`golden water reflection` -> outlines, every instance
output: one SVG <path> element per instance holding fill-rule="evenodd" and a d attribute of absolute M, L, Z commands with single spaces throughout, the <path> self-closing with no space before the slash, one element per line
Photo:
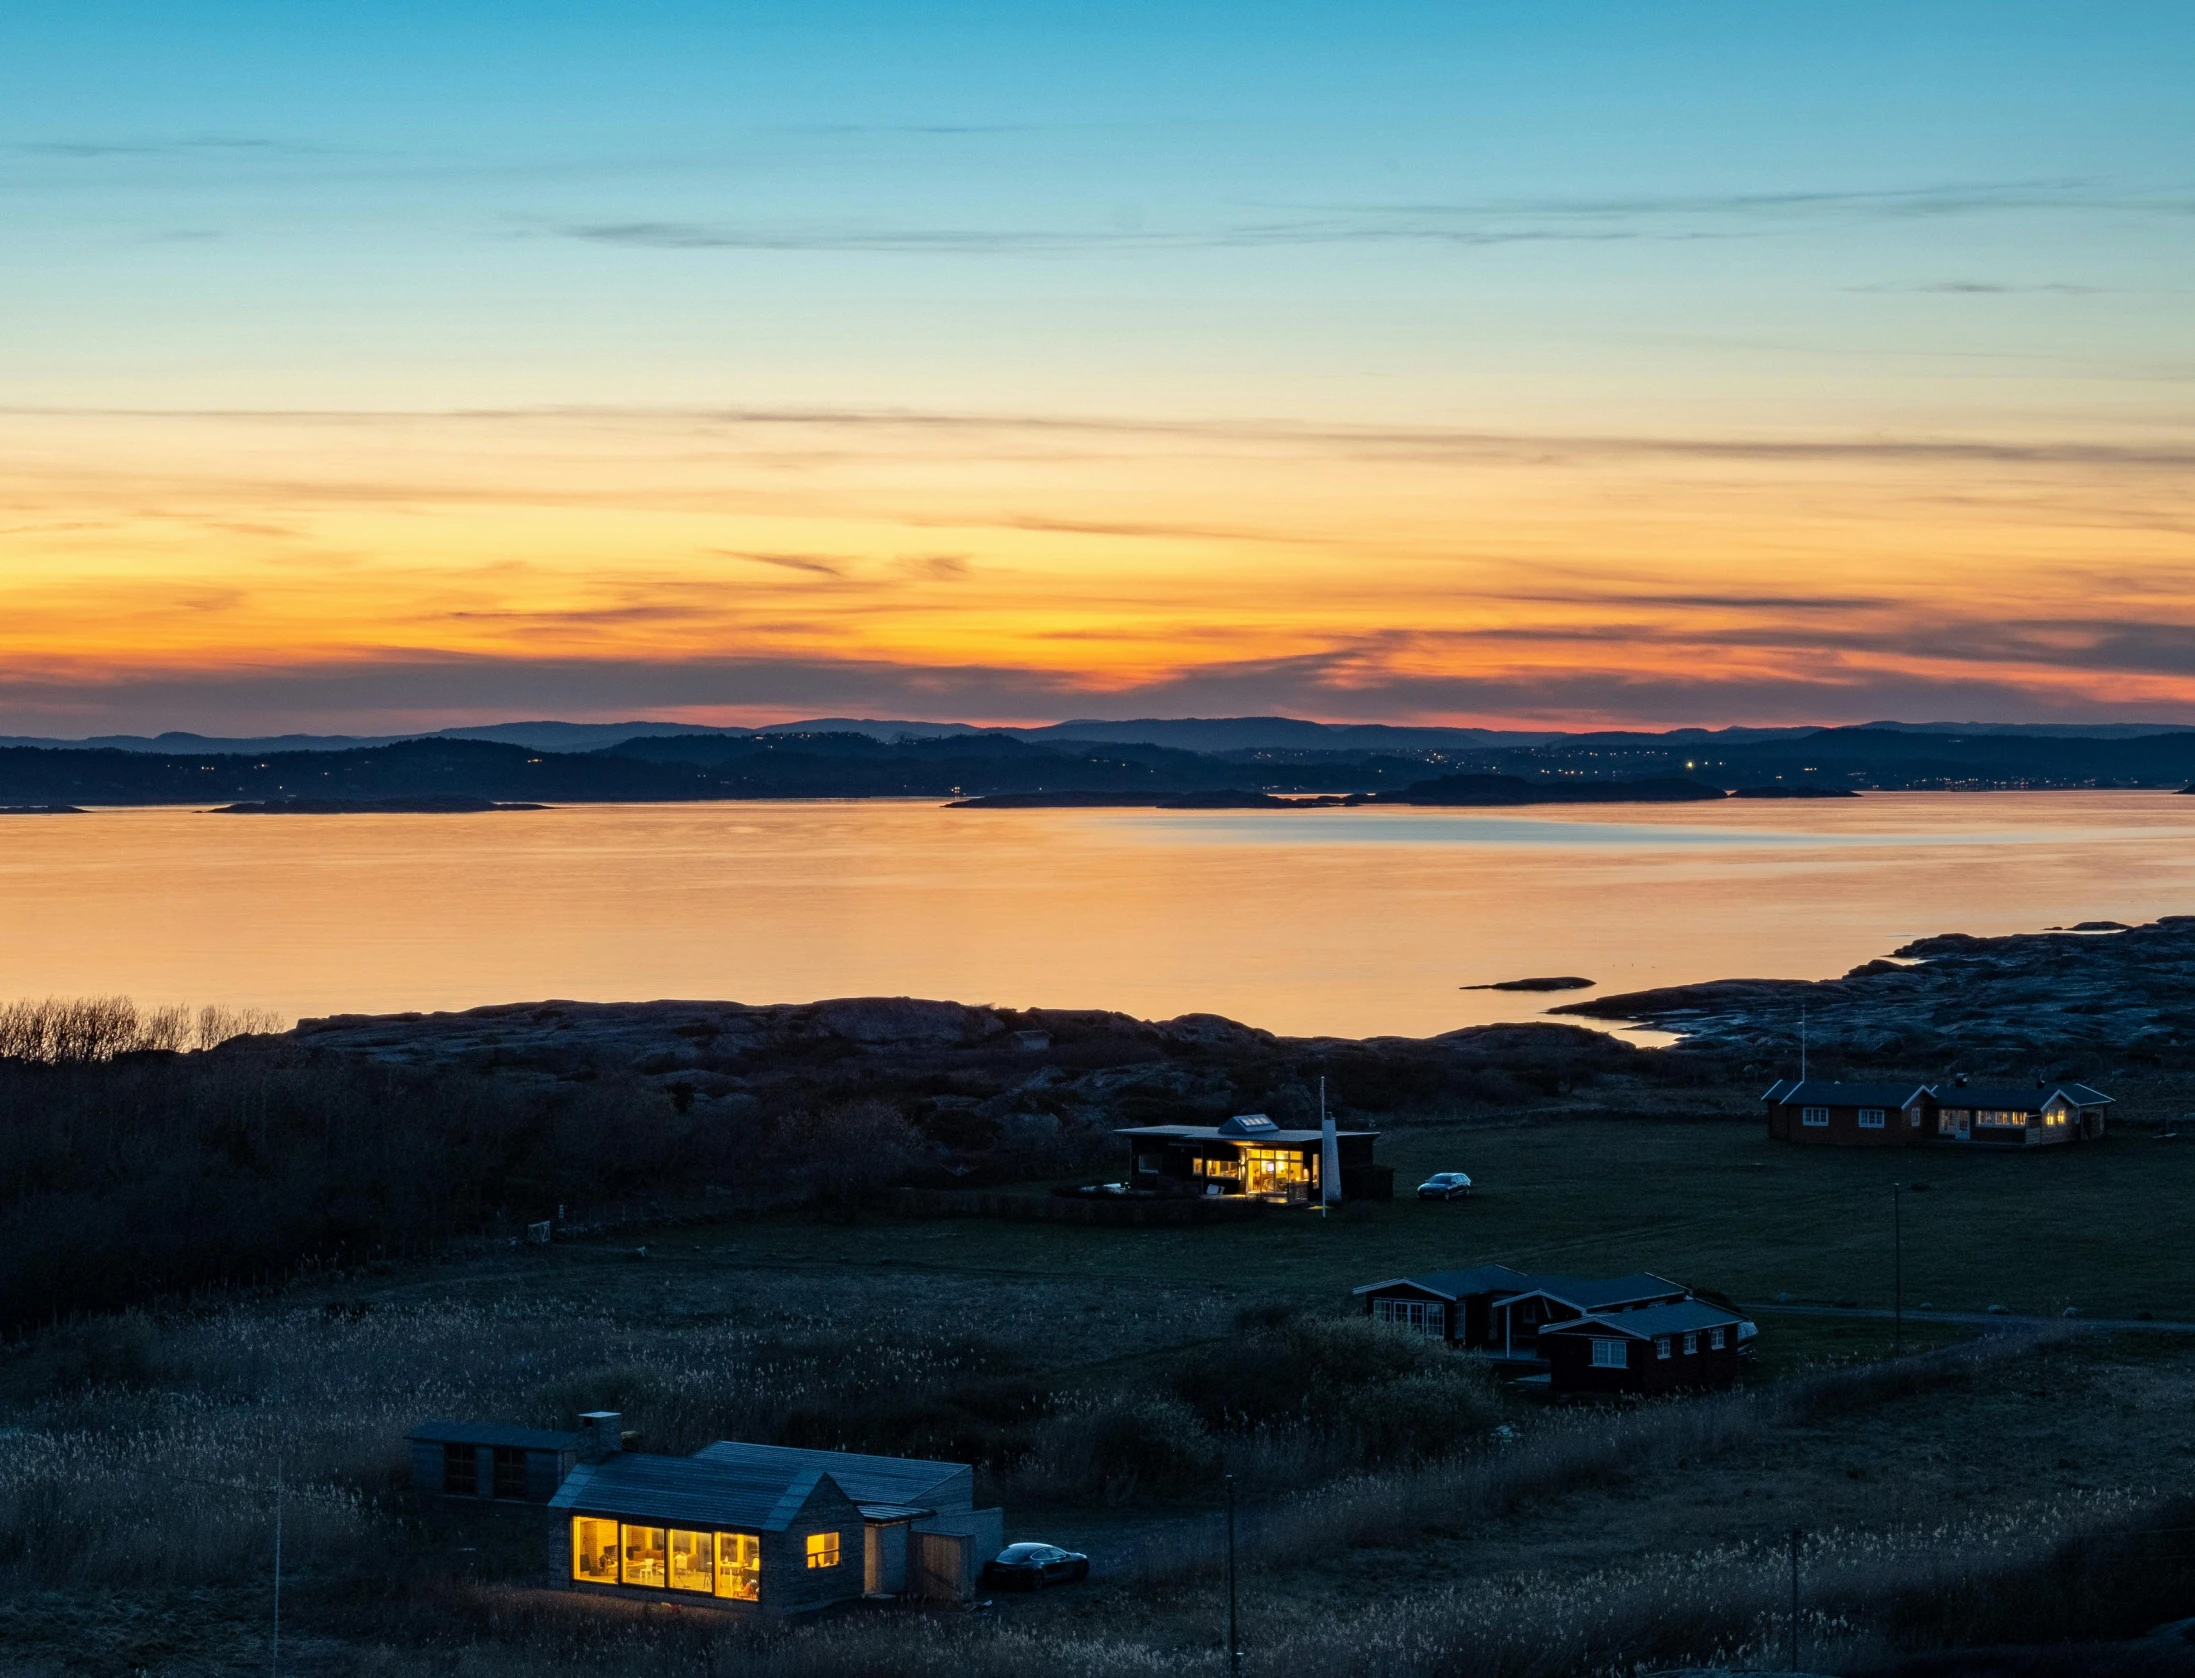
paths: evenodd
<path fill-rule="evenodd" d="M 450 1008 L 521 999 L 727 998 L 755 1002 L 903 993 L 1020 1006 L 1109 1007 L 1148 1017 L 1211 1011 L 1287 1033 L 1421 1034 L 1534 1014 L 1565 997 L 1459 990 L 1466 983 L 1577 973 L 1610 990 L 1727 976 L 1827 977 L 1933 931 L 2000 933 L 2088 919 L 2135 921 L 2195 910 L 2195 800 L 2162 793 L 1877 794 L 1860 800 L 1511 813 L 1378 810 L 1300 812 L 950 811 L 925 801 L 592 806 L 467 816 L 244 817 L 154 808 L 0 820 L 0 996 L 92 993 L 269 1006 L 289 1014 Z"/>

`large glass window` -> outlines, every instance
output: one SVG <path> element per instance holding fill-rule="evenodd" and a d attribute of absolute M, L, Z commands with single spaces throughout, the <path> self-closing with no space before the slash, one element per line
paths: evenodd
<path fill-rule="evenodd" d="M 1440 1302 L 1380 1298 L 1374 1301 L 1374 1317 L 1376 1321 L 1395 1325 L 1434 1339 L 1446 1339 L 1445 1305 Z"/>
<path fill-rule="evenodd" d="M 445 1444 L 444 1449 L 443 1491 L 447 1494 L 474 1496 L 478 1494 L 477 1448 L 469 1444 Z"/>
<path fill-rule="evenodd" d="M 1858 1112 L 1858 1124 L 1860 1128 L 1885 1129 L 1886 1110 L 1881 1108 L 1860 1108 Z"/>
<path fill-rule="evenodd" d="M 493 1457 L 493 1495 L 499 1499 L 525 1499 L 527 1492 L 527 1454 L 523 1448 L 495 1447 Z"/>
<path fill-rule="evenodd" d="M 1826 1127 L 1829 1122 L 1829 1109 L 1825 1107 L 1803 1107 L 1802 1112 L 1802 1125 L 1809 1127 Z"/>
<path fill-rule="evenodd" d="M 808 1534 L 805 1545 L 806 1565 L 809 1569 L 825 1569 L 839 1566 L 841 1557 L 840 1534 L 835 1531 Z"/>
<path fill-rule="evenodd" d="M 714 1590 L 715 1556 L 715 1539 L 713 1533 L 675 1529 L 668 1532 L 669 1588 L 709 1594 Z"/>
<path fill-rule="evenodd" d="M 1308 1185 L 1313 1179 L 1313 1174 L 1302 1153 L 1292 1150 L 1261 1148 L 1245 1148 L 1242 1152 L 1246 1177 L 1246 1192 L 1253 1194 L 1286 1194 L 1292 1185 Z"/>
<path fill-rule="evenodd" d="M 572 1579 L 607 1585 L 619 1582 L 618 1522 L 588 1517 L 575 1517 L 571 1524 L 572 1554 Z"/>
<path fill-rule="evenodd" d="M 761 1562 L 759 1536 L 739 1533 L 718 1533 L 717 1538 L 716 1594 L 721 1597 L 749 1601 L 759 1601 Z"/>
<path fill-rule="evenodd" d="M 622 1565 L 620 1579 L 623 1584 L 663 1588 L 666 1583 L 665 1529 L 630 1525 L 622 1525 L 621 1532 Z"/>

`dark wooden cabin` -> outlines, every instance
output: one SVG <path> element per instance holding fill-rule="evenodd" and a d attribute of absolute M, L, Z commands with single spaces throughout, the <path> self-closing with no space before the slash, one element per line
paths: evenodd
<path fill-rule="evenodd" d="M 1492 1340 L 1492 1303 L 1530 1287 L 1533 1277 L 1500 1264 L 1468 1269 L 1430 1272 L 1362 1285 L 1351 1290 L 1371 1317 L 1459 1349 L 1484 1350 Z"/>
<path fill-rule="evenodd" d="M 1237 1115 L 1216 1126 L 1158 1125 L 1121 1129 L 1130 1147 L 1129 1189 L 1158 1193 L 1250 1196 L 1274 1201 L 1315 1202 L 1321 1199 L 1322 1132 L 1318 1129 L 1283 1129 L 1265 1114 Z M 1341 1200 L 1391 1199 L 1393 1171 L 1373 1158 L 1377 1131 L 1337 1130 Z"/>
<path fill-rule="evenodd" d="M 1727 1386 L 1738 1379 L 1741 1333 L 1751 1325 L 1735 1313 L 1695 1298 L 1637 1309 L 1585 1315 L 1543 1327 L 1538 1338 L 1548 1366 L 1545 1381 L 1556 1394 L 1659 1394 Z"/>
<path fill-rule="evenodd" d="M 2084 1084 L 2043 1082 L 2032 1086 L 1970 1086 L 1962 1080 L 1930 1086 L 1806 1080 L 1777 1082 L 1763 1095 L 1770 1139 L 1813 1145 L 1913 1147 L 1946 1144 L 1993 1147 L 2027 1147 L 2063 1144 L 2101 1137 L 2111 1097 Z"/>
<path fill-rule="evenodd" d="M 1691 1296 L 1686 1286 L 1647 1272 L 1612 1278 L 1582 1278 L 1541 1275 L 1529 1276 L 1523 1288 L 1491 1303 L 1488 1354 L 1498 1359 L 1538 1363 L 1546 1356 L 1540 1339 L 1550 1326 L 1585 1317 L 1626 1313 L 1687 1300 Z"/>
<path fill-rule="evenodd" d="M 1769 1138 L 1780 1141 L 1831 1146 L 1912 1147 L 1933 1141 L 1929 1128 L 1930 1090 L 1921 1084 L 1844 1082 L 1817 1080 L 1780 1080 L 1764 1094 Z"/>
<path fill-rule="evenodd" d="M 2100 1138 L 2104 1134 L 2106 1111 L 2113 1098 L 2088 1086 L 2072 1083 L 2019 1086 L 1973 1086 L 1959 1082 L 1934 1086 L 1932 1092 L 1933 1141 L 1958 1145 L 1994 1147 L 2026 1147 L 2056 1145 Z"/>

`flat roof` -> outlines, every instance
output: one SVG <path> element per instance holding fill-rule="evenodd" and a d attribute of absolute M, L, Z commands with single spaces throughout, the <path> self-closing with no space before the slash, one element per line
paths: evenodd
<path fill-rule="evenodd" d="M 1124 1136 L 1256 1144 L 1318 1144 L 1324 1139 L 1320 1129 L 1273 1130 L 1248 1133 L 1227 1130 L 1221 1126 L 1157 1125 L 1117 1129 L 1116 1134 Z M 1336 1136 L 1379 1136 L 1375 1130 L 1337 1129 Z"/>

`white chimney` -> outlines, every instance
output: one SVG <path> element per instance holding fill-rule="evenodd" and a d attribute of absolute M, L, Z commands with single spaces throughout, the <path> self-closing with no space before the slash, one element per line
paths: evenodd
<path fill-rule="evenodd" d="M 1341 1198 L 1341 1189 L 1337 1131 L 1335 1121 L 1326 1105 L 1325 1080 L 1322 1075 L 1320 1082 L 1321 1132 L 1321 1197 L 1324 1204 L 1338 1204 Z"/>
<path fill-rule="evenodd" d="M 618 1453 L 622 1447 L 621 1412 L 597 1411 L 579 1415 L 580 1453 L 581 1460 L 592 1463 L 601 1461 Z"/>

